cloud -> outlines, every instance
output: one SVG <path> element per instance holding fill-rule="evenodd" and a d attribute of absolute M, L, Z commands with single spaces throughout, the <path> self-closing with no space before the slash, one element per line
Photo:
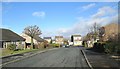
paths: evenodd
<path fill-rule="evenodd" d="M 103 26 L 110 23 L 118 23 L 118 17 L 117 10 L 116 10 L 111 7 L 106 6 L 99 8 L 96 13 L 95 13 L 88 17 L 76 17 L 77 20 L 76 21 L 73 25 L 73 26 L 66 28 L 60 28 L 56 29 L 53 33 L 53 31 L 48 31 L 50 32 L 47 31 L 43 33 L 43 36 L 52 36 L 53 37 L 57 35 L 61 35 L 67 38 L 71 38 L 69 37 L 74 34 L 79 34 L 83 36 L 87 34 L 89 31 L 88 29 L 96 22 L 96 23 L 101 25 L 102 26 Z M 105 12 L 106 10 L 107 12 L 108 13 Z M 99 16 L 98 14 L 99 12 Z M 100 13 L 101 12 L 103 13 Z"/>
<path fill-rule="evenodd" d="M 117 11 L 112 8 L 108 6 L 104 6 L 106 7 L 103 7 L 97 10 L 99 11 L 95 14 L 91 16 L 94 18 L 101 17 L 103 16 L 106 16 L 111 14 L 111 15 L 117 12 Z"/>
<path fill-rule="evenodd" d="M 99 10 L 90 17 L 89 18 L 79 17 L 76 18 L 77 20 L 76 24 L 75 22 L 74 25 L 72 27 L 68 28 L 61 28 L 56 31 L 56 32 L 60 32 L 60 34 L 66 37 L 70 37 L 70 35 L 75 34 L 85 35 L 86 34 L 89 32 L 88 30 L 90 27 L 91 26 L 96 22 L 98 24 L 102 26 L 103 26 L 110 23 L 118 23 L 118 17 L 117 10 L 114 9 L 110 7 L 104 6 L 104 7 L 97 9 Z M 105 12 L 108 11 L 107 13 Z M 96 17 L 98 18 L 95 18 Z"/>
<path fill-rule="evenodd" d="M 41 17 L 45 17 L 46 13 L 42 11 L 38 12 L 33 12 L 32 15 L 34 16 Z"/>
<path fill-rule="evenodd" d="M 117 16 L 113 16 L 113 17 L 104 17 L 104 18 L 88 19 L 83 21 L 82 19 L 81 21 L 79 20 L 80 22 L 76 23 L 73 27 L 69 28 L 68 29 L 64 28 L 60 30 L 60 29 L 57 32 L 60 32 L 61 35 L 65 36 L 65 37 L 69 37 L 70 35 L 72 35 L 72 34 L 79 34 L 82 35 L 82 36 L 86 34 L 90 31 L 88 30 L 90 28 L 90 26 L 92 26 L 94 22 L 95 23 L 96 22 L 97 24 L 100 24 L 101 26 L 103 26 L 109 23 L 114 23 L 114 22 L 117 22 Z M 113 19 L 113 20 L 110 20 L 110 19 Z M 114 19 L 113 18 L 114 18 Z"/>
<path fill-rule="evenodd" d="M 81 7 L 85 10 L 89 9 L 95 6 L 97 4 L 94 3 L 89 4 L 88 5 Z"/>

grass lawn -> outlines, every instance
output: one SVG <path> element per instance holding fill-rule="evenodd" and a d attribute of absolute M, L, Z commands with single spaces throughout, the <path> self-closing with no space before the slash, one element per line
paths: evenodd
<path fill-rule="evenodd" d="M 14 51 L 6 49 L 2 49 L 1 54 L 0 52 L 0 57 L 11 55 L 18 54 L 25 53 L 33 51 L 40 51 L 50 49 L 54 47 L 47 47 L 49 48 L 45 48 L 35 49 L 30 49 L 22 50 Z"/>
<path fill-rule="evenodd" d="M 23 53 L 33 51 L 39 50 L 37 49 L 30 49 L 22 50 L 14 51 L 6 49 L 3 49 L 1 55 L 0 53 L 0 57 L 6 56 L 10 55 Z"/>

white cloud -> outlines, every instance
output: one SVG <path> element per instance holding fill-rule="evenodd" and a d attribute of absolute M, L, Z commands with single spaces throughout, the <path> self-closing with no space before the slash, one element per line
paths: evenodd
<path fill-rule="evenodd" d="M 88 5 L 81 7 L 85 10 L 89 9 L 95 6 L 97 4 L 94 3 L 89 4 Z"/>
<path fill-rule="evenodd" d="M 83 35 L 87 34 L 88 30 L 89 29 L 92 24 L 93 26 L 93 22 L 94 24 L 95 22 L 101 25 L 102 26 L 103 26 L 110 23 L 116 23 L 118 20 L 117 10 L 114 9 L 110 7 L 105 7 L 107 6 L 100 8 L 98 10 L 98 12 L 97 12 L 90 17 L 88 18 L 81 17 L 77 17 L 78 20 L 77 21 L 72 27 L 68 28 L 62 28 L 57 30 L 57 32 L 60 32 L 60 34 L 66 37 L 68 37 L 73 34 L 79 34 Z M 103 16 L 105 17 L 100 17 Z M 107 14 L 106 12 L 107 10 Z M 98 18 L 95 18 L 96 17 Z"/>
<path fill-rule="evenodd" d="M 93 19 L 91 18 L 92 19 L 79 20 L 80 21 L 73 26 L 73 27 L 65 29 L 67 28 L 60 29 L 62 30 L 59 29 L 57 32 L 60 32 L 60 34 L 66 37 L 68 37 L 73 34 L 77 34 L 84 35 L 88 33 L 89 31 L 87 30 L 91 27 L 90 26 L 94 25 L 92 24 L 95 23 L 95 22 L 101 25 L 102 26 L 103 26 L 109 23 L 117 22 L 117 18 L 118 19 L 116 15 L 112 17 L 106 17 Z M 110 19 L 111 19 L 111 20 L 110 21 Z"/>
<path fill-rule="evenodd" d="M 32 15 L 34 16 L 41 17 L 45 17 L 46 13 L 45 15 L 45 12 L 41 11 L 39 12 L 33 12 Z"/>
<path fill-rule="evenodd" d="M 42 31 L 41 37 L 54 37 L 55 36 L 55 32 L 47 31 Z"/>
<path fill-rule="evenodd" d="M 99 11 L 95 14 L 91 16 L 94 18 L 101 17 L 103 16 L 110 15 L 116 12 L 118 12 L 112 8 L 108 6 L 104 6 L 106 7 L 103 7 L 97 10 Z"/>
<path fill-rule="evenodd" d="M 103 26 L 110 23 L 116 23 L 118 21 L 118 17 L 117 10 L 113 9 L 114 8 L 104 6 L 104 7 L 98 9 L 98 11 L 90 16 L 91 17 L 84 18 L 86 17 L 79 17 L 75 18 L 77 19 L 76 23 L 73 24 L 73 26 L 66 28 L 60 28 L 56 30 L 53 32 L 54 31 L 48 32 L 47 30 L 46 35 L 44 32 L 43 36 L 52 36 L 53 37 L 57 35 L 62 35 L 67 38 L 71 38 L 69 37 L 73 34 L 79 34 L 83 36 L 84 35 L 88 33 L 89 31 L 88 30 L 92 24 L 96 22 L 97 23 L 101 25 L 102 26 Z M 95 19 L 95 15 L 98 16 L 98 12 L 99 13 L 102 12 L 101 15 L 103 15 L 96 18 Z M 106 12 L 107 10 L 107 14 Z"/>

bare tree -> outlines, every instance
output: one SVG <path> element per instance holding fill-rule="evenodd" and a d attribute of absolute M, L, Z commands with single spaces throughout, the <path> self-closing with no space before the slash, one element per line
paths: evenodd
<path fill-rule="evenodd" d="M 103 38 L 105 34 L 105 27 L 101 27 L 99 30 L 99 37 L 102 42 L 103 40 Z"/>
<path fill-rule="evenodd" d="M 98 39 L 96 38 L 99 37 L 99 30 L 101 26 L 99 26 L 101 25 L 96 23 L 96 21 L 89 29 L 89 31 L 90 35 L 88 35 L 92 37 L 90 38 L 94 38 L 94 40 Z"/>
<path fill-rule="evenodd" d="M 33 42 L 33 38 L 36 36 L 38 36 L 42 34 L 41 31 L 37 25 L 33 25 L 35 26 L 29 26 L 24 29 L 24 33 L 31 37 L 31 45 L 33 49 L 34 47 Z"/>

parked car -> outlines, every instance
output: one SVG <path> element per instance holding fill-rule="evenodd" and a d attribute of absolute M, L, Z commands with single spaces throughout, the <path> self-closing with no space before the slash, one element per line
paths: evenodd
<path fill-rule="evenodd" d="M 69 45 L 65 45 L 65 48 L 69 48 Z"/>
<path fill-rule="evenodd" d="M 64 47 L 65 47 L 65 45 L 61 46 Z"/>

